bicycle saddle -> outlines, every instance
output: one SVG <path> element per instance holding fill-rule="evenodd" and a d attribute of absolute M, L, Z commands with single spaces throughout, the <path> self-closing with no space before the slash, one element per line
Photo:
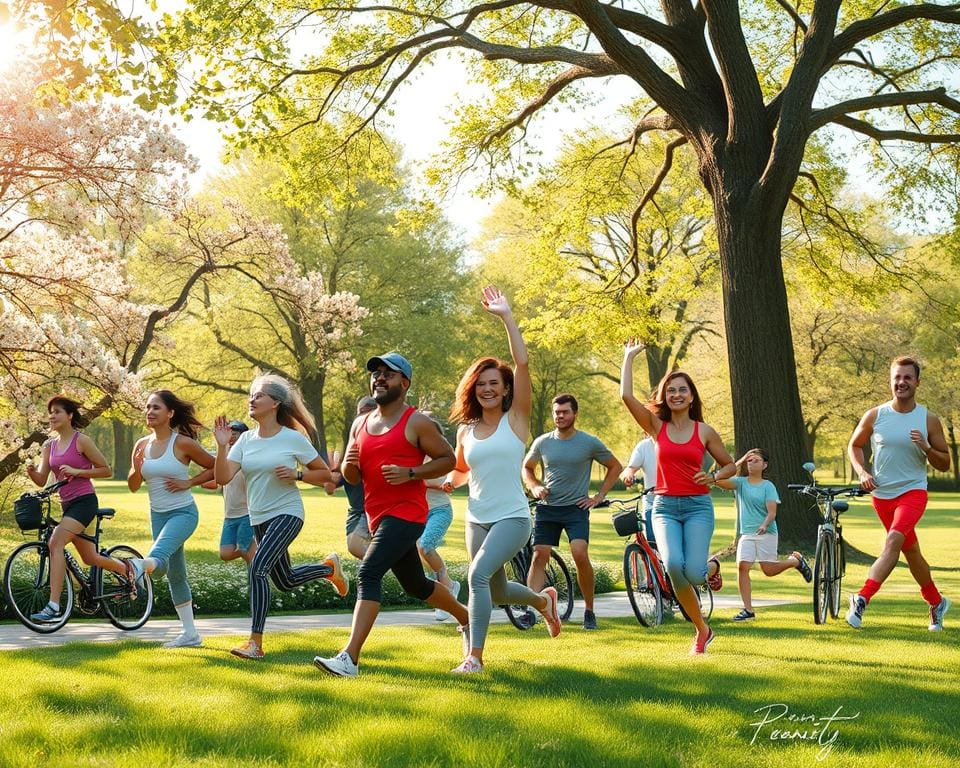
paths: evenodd
<path fill-rule="evenodd" d="M 114 517 L 115 513 L 115 509 L 109 508 L 100 508 L 97 512 L 97 517 L 104 519 L 109 519 Z"/>

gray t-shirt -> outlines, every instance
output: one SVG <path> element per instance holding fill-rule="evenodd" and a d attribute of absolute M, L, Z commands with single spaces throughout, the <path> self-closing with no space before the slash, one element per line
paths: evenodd
<path fill-rule="evenodd" d="M 543 434 L 534 440 L 525 459 L 525 463 L 538 462 L 542 465 L 544 486 L 550 491 L 544 503 L 552 506 L 571 505 L 588 494 L 591 468 L 593 460 L 602 463 L 612 458 L 613 454 L 597 437 L 578 430 L 569 439 L 560 439 L 555 431 Z"/>

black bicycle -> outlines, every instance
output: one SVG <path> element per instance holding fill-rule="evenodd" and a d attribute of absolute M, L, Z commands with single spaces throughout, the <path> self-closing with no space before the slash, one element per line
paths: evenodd
<path fill-rule="evenodd" d="M 839 516 L 849 509 L 849 503 L 838 496 L 857 497 L 867 493 L 858 487 L 840 486 L 818 486 L 813 476 L 815 466 L 810 462 L 802 466 L 811 476 L 811 484 L 788 484 L 788 489 L 814 498 L 821 518 L 818 528 L 813 579 L 813 602 L 814 620 L 816 624 L 826 624 L 828 610 L 830 617 L 835 619 L 839 616 L 842 578 L 845 574 L 845 550 Z"/>
<path fill-rule="evenodd" d="M 556 550 L 552 549 L 545 570 L 545 587 L 552 586 L 557 590 L 557 612 L 562 621 L 568 620 L 572 614 L 574 605 L 574 592 L 573 581 L 566 563 Z M 505 566 L 507 580 L 525 584 L 533 556 L 533 532 L 525 545 Z M 519 630 L 528 630 L 537 623 L 537 612 L 525 605 L 504 605 L 503 607 L 511 624 Z M 531 505 L 531 512 L 535 509 L 537 502 L 533 501 Z"/>
<path fill-rule="evenodd" d="M 61 481 L 36 492 L 23 494 L 14 504 L 15 519 L 23 532 L 38 531 L 38 539 L 18 546 L 7 560 L 3 577 L 6 600 L 13 615 L 30 630 L 45 634 L 56 632 L 68 622 L 75 610 L 92 617 L 102 611 L 113 625 L 123 630 L 136 630 L 148 620 L 153 606 L 153 585 L 148 575 L 143 577 L 143 587 L 135 588 L 122 576 L 92 565 L 87 572 L 72 554 L 65 549 L 66 570 L 60 616 L 50 623 L 31 620 L 32 615 L 40 611 L 47 603 L 50 592 L 50 563 L 49 540 L 58 522 L 51 516 L 51 495 L 66 482 Z M 84 539 L 91 542 L 101 555 L 117 559 L 142 557 L 135 549 L 126 545 L 116 545 L 106 549 L 100 549 L 100 537 L 103 520 L 112 518 L 116 510 L 100 508 L 97 513 L 94 535 L 78 534 Z"/>

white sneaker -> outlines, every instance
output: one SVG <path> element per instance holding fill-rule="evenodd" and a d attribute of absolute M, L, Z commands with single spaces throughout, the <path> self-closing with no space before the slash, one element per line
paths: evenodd
<path fill-rule="evenodd" d="M 475 656 L 470 655 L 458 666 L 450 672 L 454 674 L 468 674 L 483 672 L 483 664 L 474 657 Z"/>
<path fill-rule="evenodd" d="M 436 621 L 441 622 L 451 618 L 451 614 L 441 609 L 437 608 L 434 613 Z"/>
<path fill-rule="evenodd" d="M 849 598 L 850 607 L 845 617 L 848 624 L 852 627 L 861 629 L 863 614 L 867 606 L 865 598 L 858 594 L 851 594 Z"/>
<path fill-rule="evenodd" d="M 342 651 L 334 657 L 330 658 L 323 658 L 319 656 L 314 658 L 314 665 L 319 669 L 332 675 L 344 677 L 354 677 L 358 675 L 358 664 L 354 663 L 349 655 L 346 651 Z"/>
<path fill-rule="evenodd" d="M 930 618 L 929 631 L 941 631 L 943 626 L 943 616 L 949 609 L 951 605 L 951 601 L 944 596 L 941 596 L 941 600 L 939 604 L 930 608 Z"/>
<path fill-rule="evenodd" d="M 202 637 L 197 633 L 188 633 L 184 632 L 173 639 L 164 643 L 162 647 L 170 649 L 174 648 L 193 647 L 198 647 L 202 646 Z"/>

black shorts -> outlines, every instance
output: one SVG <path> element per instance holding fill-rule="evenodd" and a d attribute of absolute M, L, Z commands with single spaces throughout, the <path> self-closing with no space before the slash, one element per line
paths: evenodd
<path fill-rule="evenodd" d="M 570 541 L 581 539 L 589 542 L 589 510 L 585 510 L 575 505 L 568 505 L 556 506 L 537 504 L 534 522 L 533 544 L 555 546 L 559 545 L 562 532 L 565 530 Z"/>
<path fill-rule="evenodd" d="M 81 496 L 62 504 L 63 513 L 63 517 L 73 519 L 81 523 L 85 528 L 91 524 L 96 517 L 99 507 L 98 497 L 94 493 Z"/>

